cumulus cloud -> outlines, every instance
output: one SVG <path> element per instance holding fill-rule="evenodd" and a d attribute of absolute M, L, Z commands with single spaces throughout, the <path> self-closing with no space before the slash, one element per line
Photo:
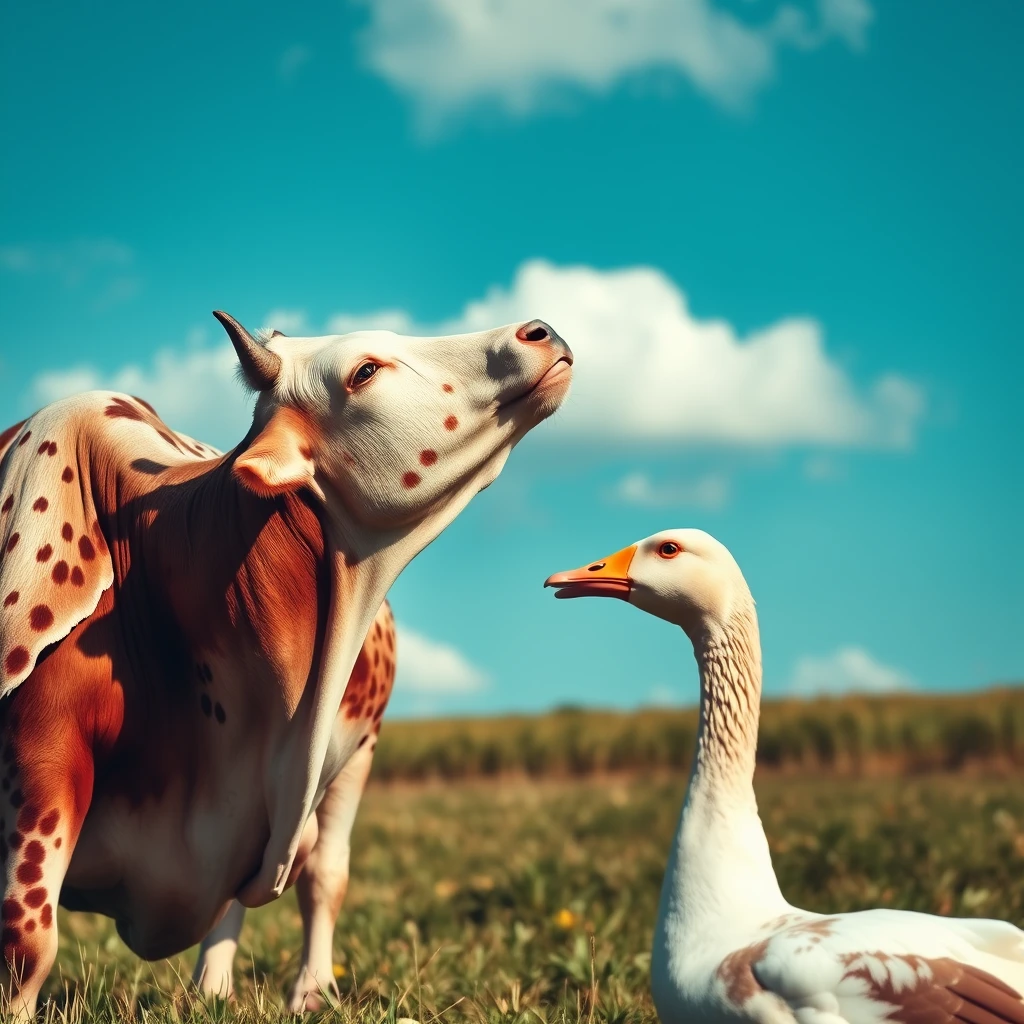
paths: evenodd
<path fill-rule="evenodd" d="M 335 315 L 327 325 L 332 332 L 382 328 L 429 335 L 479 330 L 540 316 L 569 341 L 577 357 L 572 396 L 544 436 L 549 443 L 663 446 L 700 442 L 747 447 L 788 445 L 906 447 L 911 444 L 924 409 L 924 395 L 916 384 L 892 372 L 861 386 L 826 352 L 821 325 L 807 317 L 783 320 L 742 336 L 725 320 L 701 320 L 691 314 L 684 293 L 662 273 L 649 267 L 607 271 L 532 261 L 522 265 L 510 288 L 495 287 L 446 323 L 422 326 L 401 310 Z M 33 386 L 33 398 L 44 402 L 81 389 L 82 383 L 141 393 L 178 429 L 224 448 L 238 441 L 249 424 L 248 405 L 234 379 L 234 354 L 224 341 L 215 348 L 192 345 L 160 352 L 149 366 L 131 365 L 107 375 L 88 368 L 45 374 Z M 639 503 L 681 500 L 709 505 L 723 485 L 704 481 L 699 493 L 634 477 L 619 496 Z M 291 334 L 310 329 L 303 311 L 278 309 L 264 319 Z"/>
<path fill-rule="evenodd" d="M 84 288 L 93 296 L 92 308 L 97 312 L 130 300 L 141 290 L 141 281 L 135 270 L 135 253 L 131 247 L 113 239 L 79 239 L 62 243 L 42 243 L 8 244 L 0 246 L 0 271 L 12 275 L 56 278 L 66 289 Z"/>
<path fill-rule="evenodd" d="M 488 675 L 474 665 L 455 647 L 429 638 L 400 624 L 397 629 L 397 666 L 396 689 L 423 694 L 447 694 L 475 692 L 487 685 Z"/>
<path fill-rule="evenodd" d="M 741 336 L 727 320 L 700 320 L 690 312 L 685 294 L 659 270 L 645 267 L 608 271 L 582 266 L 560 268 L 542 260 L 523 264 L 510 289 L 494 288 L 482 299 L 468 304 L 460 318 L 443 326 L 445 330 L 470 330 L 537 317 L 547 320 L 569 343 L 577 357 L 572 396 L 558 416 L 558 434 L 563 437 L 651 442 L 699 441 L 749 446 L 805 444 L 907 447 L 924 410 L 924 396 L 918 385 L 895 373 L 885 374 L 861 388 L 826 351 L 822 326 L 810 317 L 784 319 Z"/>
<path fill-rule="evenodd" d="M 724 106 L 737 107 L 773 78 L 777 53 L 785 47 L 809 51 L 837 38 L 853 50 L 862 48 L 873 11 L 867 0 L 817 0 L 813 18 L 793 5 L 775 2 L 756 25 L 715 0 L 363 0 L 371 17 L 361 43 L 370 68 L 414 101 L 427 123 L 481 101 L 489 101 L 516 115 L 530 114 L 564 89 L 604 94 L 624 79 L 654 70 L 666 70 L 686 78 L 700 92 Z"/>
<path fill-rule="evenodd" d="M 309 330 L 307 316 L 304 310 L 281 308 L 274 308 L 264 318 L 263 324 L 265 328 L 278 330 L 285 334 L 295 336 L 306 336 Z"/>
<path fill-rule="evenodd" d="M 653 481 L 648 474 L 639 471 L 628 474 L 619 481 L 614 490 L 614 497 L 622 503 L 651 508 L 694 507 L 710 510 L 718 509 L 724 506 L 730 496 L 730 485 L 726 475 L 719 473 L 710 473 L 691 481 Z"/>
<path fill-rule="evenodd" d="M 84 390 L 107 389 L 137 395 L 149 401 L 172 427 L 220 448 L 229 448 L 242 439 L 251 421 L 251 400 L 235 378 L 236 357 L 229 343 L 209 348 L 166 349 L 157 353 L 149 365 L 129 364 L 107 375 L 87 366 L 43 373 L 34 380 L 31 391 L 32 405 L 37 407 Z"/>
<path fill-rule="evenodd" d="M 863 647 L 847 646 L 838 649 L 830 655 L 821 657 L 805 656 L 799 659 L 794 670 L 790 686 L 791 693 L 802 695 L 814 695 L 818 694 L 835 695 L 854 692 L 867 693 L 884 693 L 914 688 L 914 680 L 901 670 L 877 662 Z"/>

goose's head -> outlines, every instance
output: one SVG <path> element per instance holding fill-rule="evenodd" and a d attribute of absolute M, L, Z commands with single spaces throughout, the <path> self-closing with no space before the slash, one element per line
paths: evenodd
<path fill-rule="evenodd" d="M 707 533 L 696 529 L 676 529 L 664 531 L 639 541 L 607 557 L 573 570 L 553 574 L 545 582 L 545 586 L 557 588 L 555 596 L 562 599 L 591 596 L 620 598 L 647 612 L 680 626 L 689 634 L 729 622 L 739 605 L 750 601 L 749 592 L 736 561 L 726 547 Z"/>

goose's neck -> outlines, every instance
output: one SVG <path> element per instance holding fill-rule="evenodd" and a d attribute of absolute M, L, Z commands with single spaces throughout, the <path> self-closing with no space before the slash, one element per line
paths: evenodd
<path fill-rule="evenodd" d="M 699 795 L 732 806 L 755 806 L 752 783 L 754 774 L 762 679 L 761 653 L 756 615 L 752 600 L 732 616 L 726 624 L 710 626 L 694 637 L 694 654 L 699 668 L 701 693 L 699 730 L 688 801 Z"/>
<path fill-rule="evenodd" d="M 706 941 L 709 927 L 717 934 L 747 926 L 754 920 L 765 921 L 785 905 L 776 880 L 764 831 L 757 810 L 753 784 L 761 688 L 761 656 L 756 616 L 751 598 L 728 622 L 694 634 L 693 643 L 701 681 L 700 723 L 690 782 L 664 879 L 655 944 L 655 958 Z"/>

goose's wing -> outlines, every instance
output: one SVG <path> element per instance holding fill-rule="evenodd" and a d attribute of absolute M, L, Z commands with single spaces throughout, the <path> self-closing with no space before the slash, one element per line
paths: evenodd
<path fill-rule="evenodd" d="M 726 984 L 730 970 L 742 977 L 744 961 L 749 971 L 748 993 L 765 1007 L 765 1020 L 795 1019 L 800 1024 L 874 1024 L 893 1020 L 902 1024 L 1024 1024 L 1024 933 L 1004 922 L 955 920 L 897 911 L 879 910 L 831 917 L 806 916 L 793 923 L 783 922 L 760 942 L 734 955 L 734 963 L 724 962 L 720 971 Z M 781 1013 L 771 1014 L 771 1003 Z"/>

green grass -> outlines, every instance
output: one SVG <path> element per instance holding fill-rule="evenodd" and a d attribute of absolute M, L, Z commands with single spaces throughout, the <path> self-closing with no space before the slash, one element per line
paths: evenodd
<path fill-rule="evenodd" d="M 657 1020 L 647 991 L 650 941 L 664 861 L 685 787 L 682 773 L 673 776 L 370 785 L 355 829 L 352 884 L 334 941 L 344 1005 L 313 1019 L 380 1021 L 410 1016 L 416 1020 L 645 1022 Z M 760 804 L 783 891 L 795 904 L 826 913 L 881 905 L 966 916 L 997 916 L 1024 924 L 1024 791 L 1019 778 L 946 775 L 907 779 L 767 778 L 759 783 Z M 277 903 L 250 913 L 241 941 L 238 1006 L 208 1008 L 186 993 L 195 951 L 173 961 L 144 965 L 127 953 L 106 919 L 61 913 L 60 977 L 55 971 L 45 991 L 55 998 L 46 1011 L 50 1020 L 254 1021 L 276 1016 L 300 954 L 299 917 L 291 893 Z"/>
<path fill-rule="evenodd" d="M 978 693 L 939 696 L 918 694 L 765 701 L 761 718 L 757 759 L 765 768 L 802 771 L 810 769 L 844 773 L 957 770 L 969 764 L 1024 765 L 1024 687 L 1001 687 Z M 693 709 L 620 712 L 568 709 L 543 715 L 388 723 L 382 734 L 373 767 L 376 779 L 404 779 L 490 777 L 511 774 L 584 776 L 598 772 L 686 768 L 690 763 L 697 726 L 697 712 Z"/>

